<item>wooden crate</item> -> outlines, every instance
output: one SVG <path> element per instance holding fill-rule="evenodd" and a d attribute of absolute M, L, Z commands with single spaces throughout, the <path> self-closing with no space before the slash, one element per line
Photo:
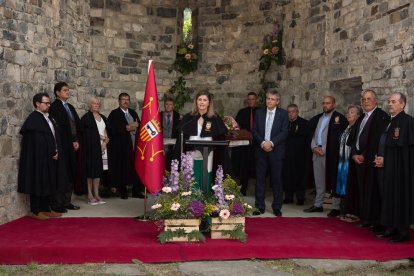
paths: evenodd
<path fill-rule="evenodd" d="M 166 219 L 168 220 L 164 220 L 164 231 L 170 230 L 172 231 L 176 231 L 179 229 L 184 229 L 185 233 L 189 233 L 195 230 L 199 230 L 200 221 L 197 219 Z M 186 242 L 191 241 L 186 238 L 188 237 L 174 237 L 173 239 L 168 242 Z"/>
<path fill-rule="evenodd" d="M 243 230 L 245 230 L 245 217 L 233 217 L 235 218 L 230 218 L 226 220 L 222 219 L 220 222 L 219 218 L 212 218 L 211 221 L 211 239 L 229 239 L 230 237 L 226 234 L 223 233 L 223 230 L 233 230 L 235 229 L 237 225 L 242 224 L 243 226 Z"/>

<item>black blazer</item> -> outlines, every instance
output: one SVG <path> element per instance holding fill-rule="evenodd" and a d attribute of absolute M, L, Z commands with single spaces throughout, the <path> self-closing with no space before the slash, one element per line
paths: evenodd
<path fill-rule="evenodd" d="M 270 138 L 275 148 L 269 153 L 274 155 L 277 160 L 283 160 L 285 153 L 285 142 L 288 135 L 288 116 L 286 111 L 280 108 L 276 108 Z M 256 112 L 252 132 L 255 144 L 258 150 L 256 152 L 260 154 L 265 154 L 265 152 L 261 149 L 260 145 L 265 139 L 265 128 L 266 122 L 267 108 L 257 109 Z"/>

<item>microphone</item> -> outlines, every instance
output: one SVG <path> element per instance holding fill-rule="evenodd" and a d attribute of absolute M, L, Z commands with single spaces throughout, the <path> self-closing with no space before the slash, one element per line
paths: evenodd
<path fill-rule="evenodd" d="M 200 118 L 200 114 L 198 112 L 197 115 L 192 118 L 188 121 L 182 124 L 180 124 L 180 144 L 181 148 L 180 157 L 183 153 L 183 147 L 184 135 L 183 131 L 184 127 L 188 125 L 196 119 L 198 119 Z"/>

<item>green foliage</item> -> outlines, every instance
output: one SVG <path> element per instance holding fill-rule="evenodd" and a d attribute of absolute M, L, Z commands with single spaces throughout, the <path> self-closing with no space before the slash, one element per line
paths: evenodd
<path fill-rule="evenodd" d="M 194 92 L 193 88 L 186 87 L 186 82 L 183 76 L 179 76 L 178 80 L 174 81 L 174 85 L 168 90 L 169 93 L 174 96 L 175 100 L 175 109 L 178 111 L 182 110 L 183 107 L 186 102 L 190 101 L 191 97 L 191 96 Z"/>
<path fill-rule="evenodd" d="M 224 230 L 220 231 L 223 235 L 227 236 L 232 239 L 236 239 L 244 243 L 248 242 L 247 241 L 247 234 L 245 233 L 244 226 L 243 224 L 237 224 L 233 230 Z"/>
<path fill-rule="evenodd" d="M 184 21 L 183 28 L 183 40 L 184 42 L 193 40 L 192 39 L 192 25 L 191 18 L 188 18 L 190 19 Z"/>
<path fill-rule="evenodd" d="M 189 242 L 194 240 L 199 241 L 205 241 L 205 237 L 204 236 L 200 231 L 196 230 L 194 230 L 188 233 L 187 234 L 183 228 L 178 228 L 178 229 L 174 231 L 170 230 L 171 229 L 162 232 L 158 235 L 158 239 L 161 244 L 163 244 L 172 240 L 175 238 L 179 238 L 182 237 L 186 238 Z"/>

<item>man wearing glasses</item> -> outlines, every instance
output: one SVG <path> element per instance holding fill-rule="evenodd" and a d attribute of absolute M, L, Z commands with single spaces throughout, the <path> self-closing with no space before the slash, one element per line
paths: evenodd
<path fill-rule="evenodd" d="M 58 217 L 62 214 L 50 210 L 50 197 L 55 194 L 56 190 L 65 184 L 65 171 L 62 167 L 61 156 L 61 149 L 59 137 L 59 131 L 53 118 L 49 118 L 50 99 L 47 93 L 38 93 L 33 98 L 33 104 L 36 110 L 31 113 L 26 120 L 21 128 L 20 133 L 23 137 L 21 143 L 21 151 L 18 176 L 18 192 L 30 195 L 30 203 L 31 217 L 40 220 L 45 220 L 51 217 Z"/>

